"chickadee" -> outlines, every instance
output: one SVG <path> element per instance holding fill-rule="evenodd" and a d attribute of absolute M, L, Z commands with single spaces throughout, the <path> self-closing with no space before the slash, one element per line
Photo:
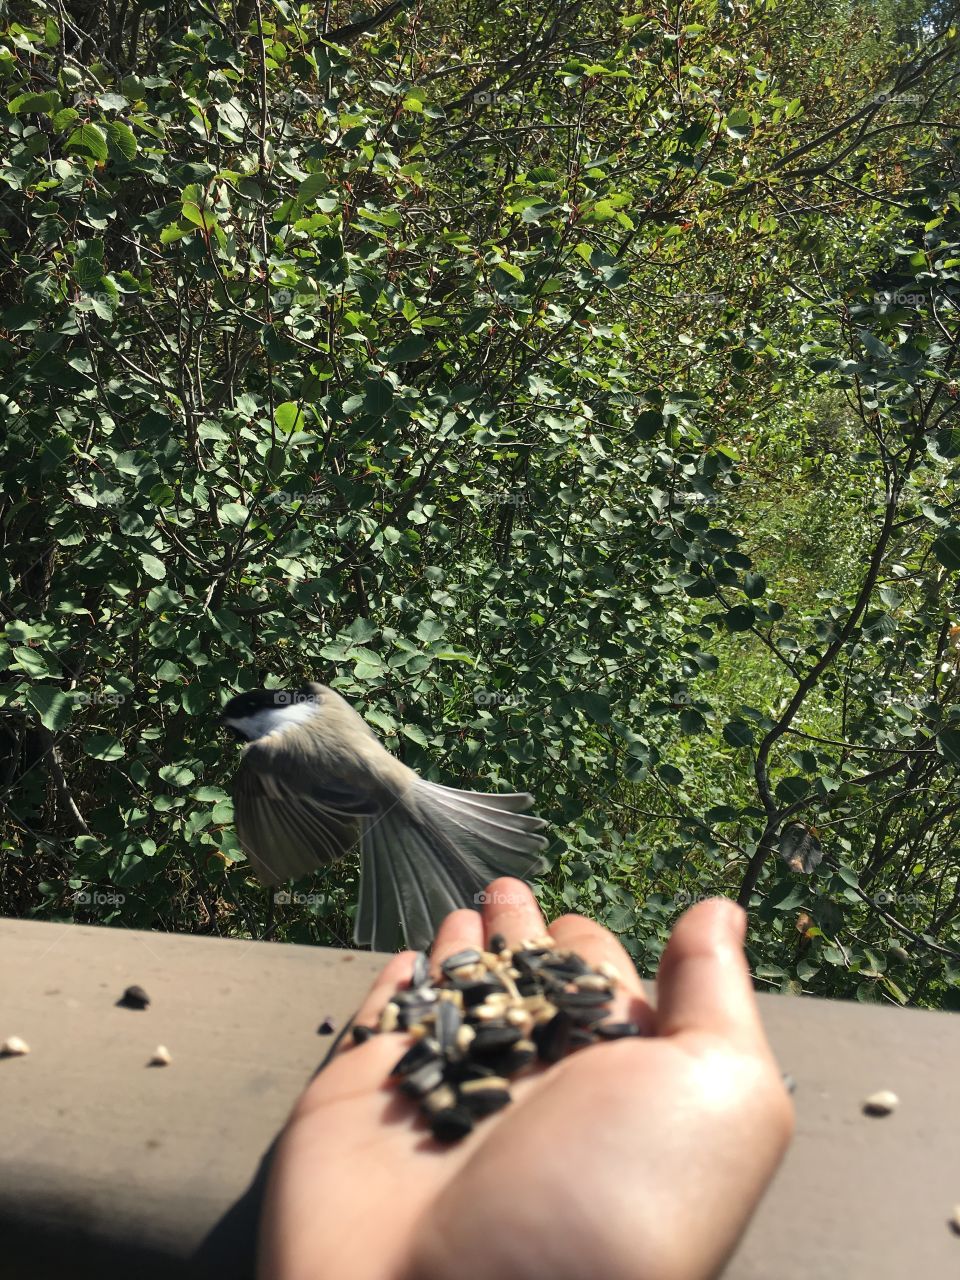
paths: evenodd
<path fill-rule="evenodd" d="M 539 853 L 548 843 L 538 832 L 547 822 L 525 812 L 533 804 L 530 794 L 485 794 L 457 790 L 426 781 L 388 753 L 360 715 L 332 689 L 315 682 L 295 691 L 257 690 L 232 697 L 220 712 L 224 723 L 246 743 L 233 788 L 235 823 L 239 840 L 259 879 L 268 885 L 299 878 L 359 847 L 361 858 L 360 894 L 354 932 L 356 944 L 393 952 L 404 944 L 421 950 L 431 943 L 438 923 L 453 909 L 477 906 L 486 883 L 500 874 L 527 878 L 544 869 Z"/>

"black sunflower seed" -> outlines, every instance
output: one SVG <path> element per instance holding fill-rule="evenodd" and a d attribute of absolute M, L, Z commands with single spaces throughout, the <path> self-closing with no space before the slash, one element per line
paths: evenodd
<path fill-rule="evenodd" d="M 596 1036 L 593 1031 L 585 1028 L 575 1027 L 570 1030 L 568 1041 L 568 1047 L 571 1051 L 577 1049 L 590 1045 L 596 1042 Z"/>
<path fill-rule="evenodd" d="M 332 1034 L 336 1029 L 336 1024 L 332 1018 L 325 1018 L 318 1027 L 317 1034 L 324 1035 Z"/>
<path fill-rule="evenodd" d="M 143 988 L 138 985 L 130 985 L 124 992 L 118 1003 L 123 1006 L 134 1009 L 146 1009 L 150 1003 L 150 998 Z"/>
<path fill-rule="evenodd" d="M 473 1129 L 473 1119 L 470 1113 L 465 1107 L 455 1106 L 440 1111 L 432 1117 L 431 1128 L 432 1134 L 438 1141 L 446 1143 L 456 1141 L 467 1135 Z"/>
<path fill-rule="evenodd" d="M 423 986 L 429 981 L 429 964 L 427 956 L 424 952 L 420 951 L 415 955 L 411 978 L 409 984 L 411 991 Z"/>
<path fill-rule="evenodd" d="M 522 1031 L 518 1028 L 508 1024 L 501 1026 L 488 1023 L 480 1023 L 477 1027 L 476 1036 L 471 1046 L 471 1052 L 480 1056 L 512 1047 L 522 1038 Z"/>
<path fill-rule="evenodd" d="M 482 980 L 478 981 L 455 982 L 454 986 L 462 992 L 465 1008 L 471 1008 L 484 1002 L 489 995 L 505 990 L 501 983 L 495 980 Z"/>
<path fill-rule="evenodd" d="M 355 1044 L 359 1044 L 363 1043 L 371 1037 L 375 1033 L 375 1029 L 368 1026 L 360 1025 L 354 1025 L 352 1028 L 352 1037 Z"/>
<path fill-rule="evenodd" d="M 454 1004 L 448 1001 L 443 1001 L 438 1004 L 435 1027 L 436 1037 L 442 1053 L 449 1053 L 457 1047 L 457 1034 L 463 1022 L 461 1011 Z"/>
<path fill-rule="evenodd" d="M 441 1060 L 437 1059 L 425 1063 L 406 1075 L 402 1080 L 400 1087 L 408 1095 L 416 1097 L 422 1097 L 436 1088 L 443 1082 L 443 1076 L 444 1068 Z"/>
<path fill-rule="evenodd" d="M 581 990 L 569 991 L 565 990 L 554 995 L 554 1001 L 561 1007 L 572 1011 L 606 1005 L 612 1000 L 612 993 L 608 991 L 601 991 Z"/>
<path fill-rule="evenodd" d="M 502 934 L 497 933 L 492 935 L 489 941 L 489 950 L 493 953 L 499 955 L 502 951 L 506 949 L 506 940 Z"/>
<path fill-rule="evenodd" d="M 487 1079 L 495 1077 L 499 1074 L 495 1066 L 483 1063 L 464 1060 L 448 1064 L 445 1073 L 445 1078 L 452 1083 L 461 1083 L 468 1080 Z"/>
<path fill-rule="evenodd" d="M 572 1020 L 567 1013 L 561 1010 L 548 1022 L 535 1027 L 533 1033 L 533 1038 L 540 1061 L 548 1063 L 556 1063 L 562 1058 L 567 1050 L 570 1032 L 573 1028 Z"/>
<path fill-rule="evenodd" d="M 428 1015 L 433 1015 L 436 1010 L 436 1002 L 422 1002 L 418 1004 L 412 1004 L 400 1007 L 398 1018 L 400 1028 L 405 1030 L 420 1022 Z"/>
<path fill-rule="evenodd" d="M 457 969 L 479 963 L 481 959 L 480 951 L 473 949 L 465 949 L 445 959 L 441 966 L 442 972 L 447 976 Z"/>
<path fill-rule="evenodd" d="M 486 1080 L 482 1079 L 464 1082 L 459 1088 L 459 1099 L 462 1106 L 476 1119 L 492 1114 L 512 1101 L 508 1081 L 501 1077 L 494 1077 Z"/>
<path fill-rule="evenodd" d="M 545 958 L 553 954 L 549 951 L 540 949 L 536 950 L 526 949 L 513 952 L 513 964 L 518 968 L 529 973 L 536 973 L 543 967 Z"/>
<path fill-rule="evenodd" d="M 396 992 L 391 998 L 393 1002 L 402 1007 L 413 1006 L 418 1006 L 435 1003 L 438 998 L 437 993 L 434 989 L 427 986 L 421 986 L 415 989 L 404 990 Z"/>
<path fill-rule="evenodd" d="M 497 1074 L 505 1076 L 515 1075 L 535 1059 L 537 1055 L 536 1045 L 530 1040 L 522 1039 L 509 1049 L 503 1050 L 485 1057 L 484 1061 L 494 1068 Z"/>
<path fill-rule="evenodd" d="M 618 1022 L 599 1023 L 594 1029 L 597 1036 L 605 1040 L 609 1040 L 642 1035 L 641 1028 L 635 1023 L 624 1021 Z"/>
<path fill-rule="evenodd" d="M 405 1052 L 392 1069 L 391 1076 L 406 1076 L 430 1062 L 439 1061 L 441 1055 L 439 1044 L 430 1037 L 425 1037 L 415 1043 Z"/>
<path fill-rule="evenodd" d="M 574 976 L 579 976 L 590 972 L 590 966 L 579 956 L 573 953 L 549 953 L 543 963 L 545 968 L 551 972 Z"/>

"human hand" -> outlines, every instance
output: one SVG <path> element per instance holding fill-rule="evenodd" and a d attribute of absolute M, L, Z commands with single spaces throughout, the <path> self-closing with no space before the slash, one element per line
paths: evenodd
<path fill-rule="evenodd" d="M 548 929 L 560 947 L 578 952 L 593 965 L 608 959 L 622 976 L 610 1017 L 638 1022 L 648 1036 L 610 1041 L 580 1050 L 551 1067 L 529 1071 L 512 1082 L 513 1103 L 482 1121 L 462 1142 L 446 1147 L 435 1142 L 414 1107 L 386 1078 L 411 1038 L 392 1033 L 342 1048 L 305 1091 L 283 1132 L 271 1170 L 260 1231 L 260 1280 L 589 1280 L 707 1280 L 720 1274 L 790 1141 L 794 1112 L 760 1022 L 742 946 L 746 917 L 732 902 L 718 898 L 695 906 L 678 921 L 659 966 L 656 1010 L 649 1005 L 629 956 L 611 933 L 586 918 L 565 915 Z M 544 921 L 527 885 L 504 878 L 491 884 L 482 916 L 471 910 L 455 911 L 441 924 L 431 956 L 433 963 L 500 932 L 510 946 L 545 933 Z M 387 999 L 411 977 L 412 951 L 390 960 L 357 1014 L 357 1023 L 374 1025 Z"/>

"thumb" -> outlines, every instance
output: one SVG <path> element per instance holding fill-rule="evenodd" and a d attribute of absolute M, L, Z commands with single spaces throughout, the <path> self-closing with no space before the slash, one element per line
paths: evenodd
<path fill-rule="evenodd" d="M 657 980 L 658 999 L 657 1033 L 663 1035 L 704 1032 L 722 1037 L 745 1052 L 769 1052 L 743 948 L 747 916 L 735 903 L 723 897 L 700 902 L 684 914 L 676 925 L 661 960 Z"/>

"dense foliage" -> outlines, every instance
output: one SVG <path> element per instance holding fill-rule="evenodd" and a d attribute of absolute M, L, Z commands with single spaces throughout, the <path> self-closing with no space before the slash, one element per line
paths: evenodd
<path fill-rule="evenodd" d="M 649 969 L 682 907 L 703 894 L 729 893 L 751 908 L 750 950 L 759 981 L 785 990 L 957 1007 L 960 953 L 960 677 L 957 362 L 960 309 L 958 38 L 943 7 L 713 0 L 623 14 L 605 2 L 391 4 L 361 14 L 268 1 L 95 7 L 30 1 L 9 6 L 1 35 L 0 353 L 5 451 L 0 517 L 5 553 L 0 650 L 0 910 L 15 914 L 338 943 L 348 938 L 357 868 L 338 866 L 277 901 L 253 882 L 232 831 L 228 787 L 236 756 L 217 734 L 217 707 L 230 691 L 322 679 L 340 689 L 410 766 L 457 785 L 528 787 L 553 825 L 552 868 L 540 886 L 547 909 L 582 909 L 610 925 Z M 791 869 L 780 855 L 789 839 L 825 853 L 815 870 Z"/>

